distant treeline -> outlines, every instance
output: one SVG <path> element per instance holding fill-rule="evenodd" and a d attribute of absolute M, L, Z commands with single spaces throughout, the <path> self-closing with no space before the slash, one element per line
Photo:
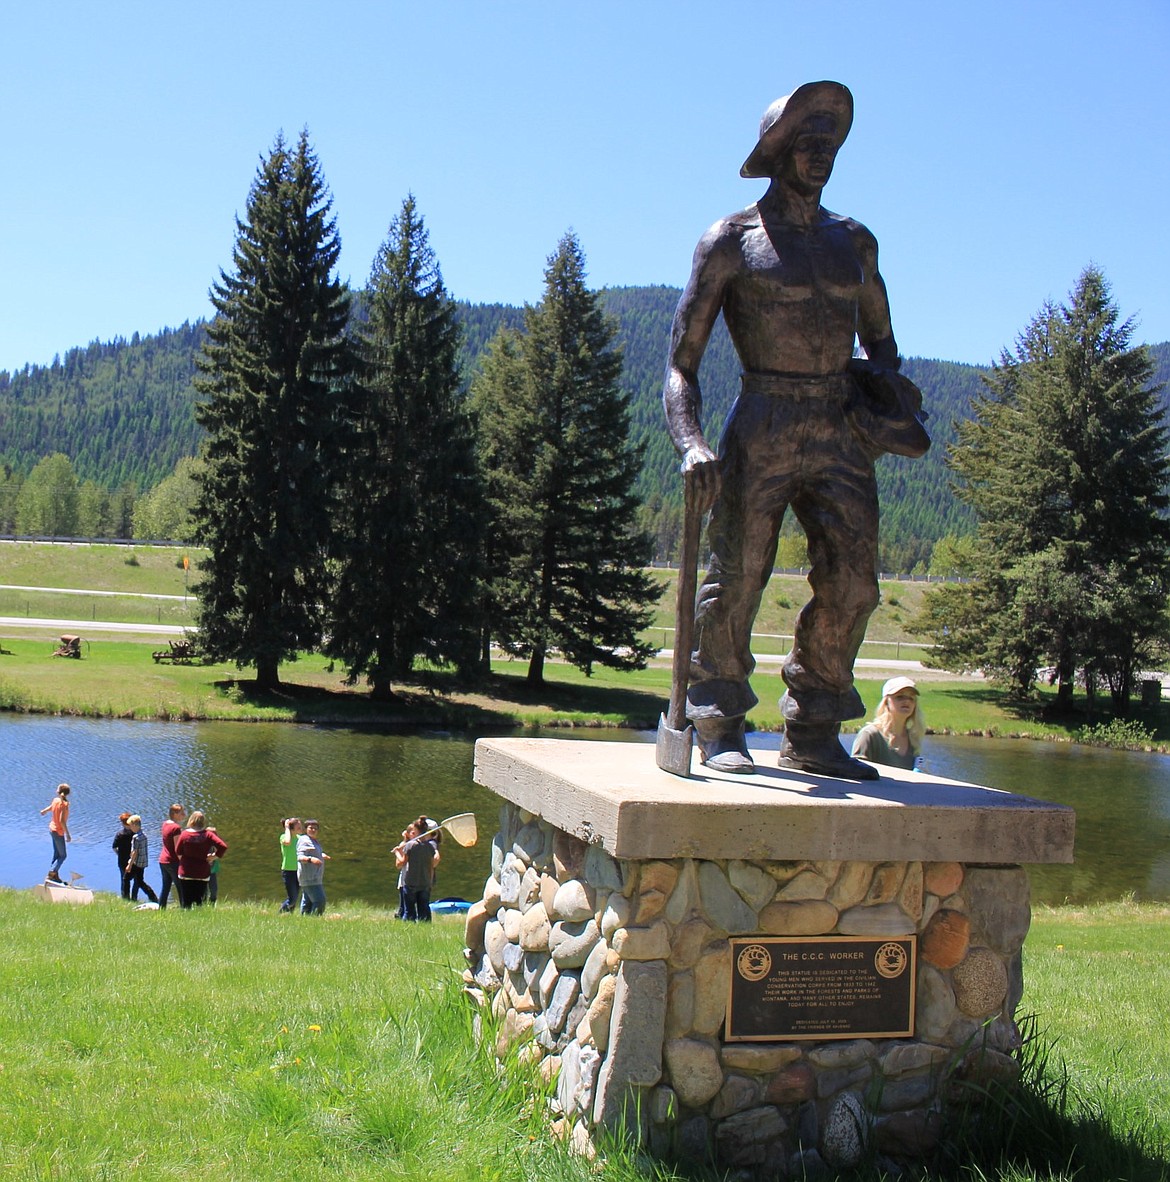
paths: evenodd
<path fill-rule="evenodd" d="M 206 335 L 203 321 L 73 349 L 47 366 L 27 366 L 13 374 L 0 370 L 0 532 L 14 531 L 16 495 L 23 480 L 43 458 L 59 453 L 69 457 L 78 481 L 116 493 L 117 511 L 106 514 L 112 528 L 129 520 L 127 500 L 172 476 L 179 460 L 197 454 L 202 433 L 195 420 L 194 362 Z M 947 445 L 955 440 L 955 421 L 970 418 L 972 400 L 981 393 L 984 367 L 909 357 L 904 370 L 923 390 L 935 445 L 921 461 L 888 456 L 878 462 L 878 476 L 882 507 L 881 565 L 890 571 L 924 570 L 939 537 L 964 535 L 974 529 L 970 511 L 953 496 L 945 460 Z M 623 386 L 632 396 L 632 439 L 646 449 L 637 491 L 643 505 L 643 522 L 656 538 L 659 558 L 670 558 L 676 549 L 681 513 L 681 488 L 675 455 L 664 426 L 660 397 L 671 318 L 680 293 L 676 287 L 614 287 L 601 292 L 605 307 L 618 323 L 617 340 L 624 350 Z M 709 438 L 716 439 L 738 388 L 738 363 L 721 321 L 705 354 L 700 376 L 705 398 L 704 417 Z M 523 309 L 500 304 L 456 304 L 463 331 L 462 366 L 470 379 L 487 344 L 501 326 L 520 327 Z M 1159 382 L 1170 378 L 1170 342 L 1151 346 Z"/>

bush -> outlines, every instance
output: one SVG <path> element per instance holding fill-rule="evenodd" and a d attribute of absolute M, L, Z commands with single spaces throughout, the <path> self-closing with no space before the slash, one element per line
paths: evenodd
<path fill-rule="evenodd" d="M 1139 721 L 1115 718 L 1105 722 L 1080 728 L 1076 734 L 1076 741 L 1085 744 L 1124 750 L 1144 750 L 1154 743 L 1154 733 Z"/>

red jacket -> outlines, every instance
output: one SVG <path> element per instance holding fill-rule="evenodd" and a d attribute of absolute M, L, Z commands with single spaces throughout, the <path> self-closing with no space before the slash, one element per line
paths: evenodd
<path fill-rule="evenodd" d="M 197 880 L 209 880 L 211 873 L 210 857 L 214 851 L 216 857 L 222 857 L 228 848 L 226 843 L 216 834 L 206 830 L 184 829 L 175 841 L 175 849 L 179 865 L 178 870 L 179 877 Z"/>
<path fill-rule="evenodd" d="M 169 818 L 163 822 L 161 829 L 161 847 L 158 862 L 162 864 L 175 863 L 177 859 L 175 852 L 175 842 L 179 834 L 183 832 L 182 827 Z"/>

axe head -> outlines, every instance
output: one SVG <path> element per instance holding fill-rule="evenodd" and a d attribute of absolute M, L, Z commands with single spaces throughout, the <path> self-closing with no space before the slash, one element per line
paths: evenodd
<path fill-rule="evenodd" d="M 657 730 L 656 747 L 656 762 L 658 767 L 674 775 L 690 778 L 691 774 L 692 753 L 694 744 L 694 728 L 688 723 L 682 730 L 669 727 L 665 715 L 661 715 Z"/>

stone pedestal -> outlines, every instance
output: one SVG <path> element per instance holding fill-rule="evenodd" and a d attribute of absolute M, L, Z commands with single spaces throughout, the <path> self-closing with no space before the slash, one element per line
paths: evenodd
<path fill-rule="evenodd" d="M 656 1151 L 716 1156 L 724 1165 L 779 1170 L 854 1164 L 868 1139 L 892 1157 L 924 1157 L 938 1140 L 942 1104 L 955 1081 L 1012 1080 L 1017 1072 L 1015 1011 L 1023 991 L 1021 949 L 1031 919 L 1025 863 L 1072 861 L 1073 810 L 995 790 L 893 769 L 863 784 L 769 768 L 761 751 L 753 776 L 729 776 L 697 768 L 697 779 L 681 780 L 656 768 L 653 745 L 564 740 L 502 739 L 477 742 L 475 779 L 504 798 L 483 898 L 469 912 L 466 933 L 469 990 L 497 1017 L 501 1057 L 515 1044 L 555 1082 L 558 1118 L 583 1146 L 598 1128 L 634 1130 Z M 731 937 L 917 936 L 916 1024 L 913 1038 L 837 1037 L 820 1041 L 728 1042 L 724 1036 L 733 965 Z"/>

